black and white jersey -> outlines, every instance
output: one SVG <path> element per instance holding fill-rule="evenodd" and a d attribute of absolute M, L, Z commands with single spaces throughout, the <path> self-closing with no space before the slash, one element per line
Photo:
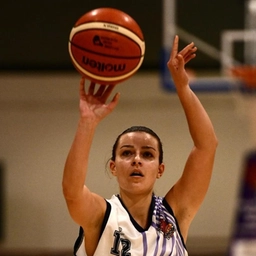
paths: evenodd
<path fill-rule="evenodd" d="M 175 218 L 172 210 L 164 198 L 153 195 L 150 209 L 151 223 L 147 229 L 143 229 L 132 217 L 127 210 L 118 196 L 114 195 L 110 200 L 107 200 L 107 210 L 103 224 L 102 231 L 94 256 L 164 256 L 187 256 L 188 254 L 182 237 L 180 233 L 178 224 Z M 80 233 L 78 238 L 74 247 L 74 256 L 86 256 L 83 239 L 83 232 L 80 228 Z"/>

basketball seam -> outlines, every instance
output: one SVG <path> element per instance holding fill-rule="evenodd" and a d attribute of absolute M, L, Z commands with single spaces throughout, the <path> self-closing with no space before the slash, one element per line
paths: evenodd
<path fill-rule="evenodd" d="M 101 23 L 112 24 L 126 29 L 127 30 L 128 30 L 134 34 L 139 38 L 140 38 L 140 40 L 144 42 L 144 38 L 142 37 L 137 33 L 132 30 L 128 27 L 121 25 L 109 22 L 107 22 L 103 20 L 99 20 L 95 21 L 87 21 L 79 24 L 73 27 L 75 28 L 80 26 L 84 24 L 93 23 Z M 117 31 L 116 31 L 117 33 L 119 32 Z"/>
<path fill-rule="evenodd" d="M 127 37 L 128 38 L 129 38 L 138 45 L 141 50 L 142 53 L 145 54 L 145 41 L 140 38 L 137 34 L 130 30 L 126 28 L 119 25 L 114 24 L 106 22 L 97 22 L 99 21 L 95 22 L 83 23 L 78 26 L 72 28 L 70 35 L 70 42 L 76 34 L 80 32 L 80 31 L 75 31 L 81 26 L 87 26 L 91 24 L 101 24 L 101 23 L 113 25 L 120 27 L 120 29 L 125 30 L 132 36 L 127 36 L 126 33 L 122 33 L 126 31 L 119 31 L 108 28 L 104 28 L 94 27 L 87 27 L 86 29 L 80 30 L 83 31 L 94 29 L 103 30 L 108 30 Z M 145 55 L 140 55 L 143 56 Z"/>
<path fill-rule="evenodd" d="M 128 77 L 134 73 L 138 70 L 140 66 L 143 61 L 144 57 L 142 57 L 139 62 L 138 64 L 133 70 L 126 74 L 114 77 L 104 77 L 104 79 L 105 81 L 110 83 L 112 82 L 114 83 L 119 80 L 124 80 Z M 89 76 L 90 76 L 94 79 L 101 81 L 103 77 L 98 75 L 96 75 L 86 70 L 80 66 L 71 54 L 71 59 L 77 64 L 76 67 L 82 72 L 83 72 Z M 69 50 L 70 52 L 71 45 L 70 43 L 69 46 Z"/>
<path fill-rule="evenodd" d="M 70 41 L 69 42 L 69 43 L 77 48 L 85 51 L 91 53 L 98 55 L 112 58 L 121 59 L 135 59 L 139 58 L 144 57 L 144 55 L 132 56 L 120 56 L 112 55 L 101 53 L 91 50 L 84 48 Z"/>

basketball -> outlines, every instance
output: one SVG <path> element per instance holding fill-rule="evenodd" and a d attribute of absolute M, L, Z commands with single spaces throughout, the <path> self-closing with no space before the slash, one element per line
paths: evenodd
<path fill-rule="evenodd" d="M 119 10 L 111 8 L 100 8 L 91 11 L 83 15 L 75 24 L 70 33 L 69 40 L 69 52 L 73 65 L 81 75 L 96 83 L 107 85 L 108 84 L 117 84 L 131 77 L 139 68 L 143 62 L 145 51 L 145 45 L 143 33 L 135 20 L 127 14 Z"/>

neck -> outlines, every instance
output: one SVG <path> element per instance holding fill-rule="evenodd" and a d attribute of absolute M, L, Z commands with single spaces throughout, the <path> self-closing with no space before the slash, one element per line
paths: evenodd
<path fill-rule="evenodd" d="M 147 228 L 150 220 L 149 219 L 150 211 L 150 207 L 152 200 L 152 193 L 150 193 L 146 195 L 142 195 L 138 196 L 139 195 L 134 196 L 130 196 L 126 194 L 122 193 L 120 193 L 120 198 L 122 202 L 130 214 L 137 223 L 143 228 Z"/>

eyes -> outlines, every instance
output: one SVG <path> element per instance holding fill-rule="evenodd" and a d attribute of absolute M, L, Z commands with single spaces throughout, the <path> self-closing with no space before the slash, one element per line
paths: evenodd
<path fill-rule="evenodd" d="M 137 154 L 135 150 L 130 150 L 126 149 L 128 150 L 122 150 L 120 156 L 126 158 L 133 157 Z M 151 159 L 155 157 L 154 153 L 149 150 L 145 150 L 145 151 L 140 152 L 140 157 L 144 158 L 145 159 Z"/>

